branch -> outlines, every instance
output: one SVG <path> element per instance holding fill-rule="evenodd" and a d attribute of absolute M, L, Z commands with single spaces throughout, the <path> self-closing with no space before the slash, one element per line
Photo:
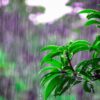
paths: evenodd
<path fill-rule="evenodd" d="M 68 52 L 67 51 L 66 55 L 68 62 L 73 72 L 75 72 L 72 65 L 71 60 L 70 60 Z"/>

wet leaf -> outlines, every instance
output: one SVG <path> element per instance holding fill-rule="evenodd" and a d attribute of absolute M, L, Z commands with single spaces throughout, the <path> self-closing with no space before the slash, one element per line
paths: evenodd
<path fill-rule="evenodd" d="M 59 78 L 57 78 L 57 76 L 52 78 L 51 80 L 49 81 L 49 83 L 45 86 L 45 91 L 44 92 L 45 95 L 44 95 L 44 100 L 47 100 L 49 96 L 51 95 L 51 94 L 58 84 L 60 80 L 59 80 Z M 59 75 L 58 75 L 59 76 Z"/>
<path fill-rule="evenodd" d="M 97 25 L 100 24 L 100 22 L 95 20 L 88 20 L 85 24 L 85 26 L 89 26 L 95 24 Z"/>
<path fill-rule="evenodd" d="M 39 75 L 40 74 L 50 71 L 51 72 L 55 71 L 53 72 L 57 71 L 56 72 L 60 70 L 58 67 L 52 66 L 47 66 L 43 68 L 39 71 Z"/>
<path fill-rule="evenodd" d="M 90 13 L 94 13 L 98 11 L 91 9 L 85 9 L 81 11 L 80 10 L 79 14 Z"/>
<path fill-rule="evenodd" d="M 91 85 L 88 81 L 85 81 L 83 85 L 84 90 L 87 92 L 89 92 L 89 93 L 94 91 L 93 87 L 92 83 Z"/>
<path fill-rule="evenodd" d="M 58 49 L 60 47 L 56 45 L 49 45 L 41 49 L 41 51 L 46 51 L 47 50 L 54 51 Z"/>

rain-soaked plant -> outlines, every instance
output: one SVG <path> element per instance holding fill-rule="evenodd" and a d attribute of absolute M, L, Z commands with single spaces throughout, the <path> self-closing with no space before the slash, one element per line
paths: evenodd
<path fill-rule="evenodd" d="M 95 92 L 93 84 L 96 80 L 100 80 L 100 35 L 98 35 L 94 41 L 92 43 L 86 40 L 77 40 L 69 43 L 63 46 L 51 45 L 45 46 L 47 47 L 42 48 L 42 51 L 47 51 L 47 55 L 46 55 L 42 58 L 41 63 L 44 66 L 44 65 L 47 67 L 43 67 L 40 71 L 40 74 L 42 74 L 41 85 L 44 86 L 45 89 L 44 94 L 44 100 L 48 100 L 47 99 L 52 93 L 54 96 L 58 96 L 61 95 L 67 90 L 71 88 L 77 84 L 82 83 L 83 85 L 83 89 L 87 92 L 93 93 Z M 89 19 L 86 23 L 85 25 L 88 26 L 95 24 L 99 27 L 100 21 L 99 22 L 100 16 L 100 12 L 95 10 L 89 9 L 87 9 L 80 12 L 81 13 L 87 13 L 87 18 Z M 90 53 L 91 57 L 90 59 L 80 61 L 77 65 L 73 66 L 72 64 L 72 60 L 74 55 L 80 52 L 81 51 L 86 51 Z"/>
<path fill-rule="evenodd" d="M 87 18 L 88 20 L 85 24 L 85 26 L 89 26 L 95 24 L 96 24 L 97 27 L 100 28 L 100 11 L 91 9 L 86 9 L 81 11 L 80 10 L 79 14 L 87 14 Z"/>

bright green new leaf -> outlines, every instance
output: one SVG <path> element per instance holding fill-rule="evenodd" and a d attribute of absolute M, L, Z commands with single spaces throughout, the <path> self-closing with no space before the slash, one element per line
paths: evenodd
<path fill-rule="evenodd" d="M 53 65 L 51 66 L 57 67 L 61 69 L 62 67 L 62 63 L 59 61 L 55 59 L 51 59 L 51 61 L 48 61 L 48 64 Z"/>
<path fill-rule="evenodd" d="M 79 12 L 79 14 L 81 14 L 88 13 L 86 14 L 91 13 L 96 13 L 98 11 L 91 9 L 85 9 Z"/>
<path fill-rule="evenodd" d="M 40 50 L 43 51 L 49 50 L 55 52 L 55 50 L 56 50 L 60 47 L 56 45 L 49 45 L 45 47 Z"/>
<path fill-rule="evenodd" d="M 74 54 L 80 51 L 90 50 L 89 49 L 89 42 L 85 40 L 78 40 L 74 42 L 70 45 L 69 46 L 69 52 L 73 53 Z"/>
<path fill-rule="evenodd" d="M 52 66 L 48 66 L 43 68 L 42 68 L 39 73 L 39 74 L 44 73 L 49 71 L 50 72 L 56 72 L 60 70 L 58 67 Z"/>
<path fill-rule="evenodd" d="M 85 24 L 85 26 L 89 26 L 94 24 L 99 25 L 100 23 L 99 21 L 95 20 L 88 20 Z"/>
<path fill-rule="evenodd" d="M 80 46 L 76 48 L 75 48 L 72 50 L 70 51 L 74 53 L 72 54 L 75 54 L 81 51 L 85 51 L 89 50 L 89 46 L 85 45 L 81 45 L 83 46 Z"/>
<path fill-rule="evenodd" d="M 59 52 L 52 52 L 50 53 L 49 53 L 45 56 L 43 57 L 41 61 L 41 65 L 45 64 L 43 63 L 49 63 L 47 62 L 52 61 L 52 58 L 57 56 L 61 53 Z"/>
<path fill-rule="evenodd" d="M 68 46 L 69 51 L 73 49 L 74 48 L 84 45 L 89 45 L 89 42 L 85 40 L 78 40 L 74 42 L 69 45 L 69 48 Z"/>

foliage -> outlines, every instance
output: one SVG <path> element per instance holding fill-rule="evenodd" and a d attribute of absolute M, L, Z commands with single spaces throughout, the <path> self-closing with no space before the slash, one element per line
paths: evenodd
<path fill-rule="evenodd" d="M 5 71 L 7 70 L 11 67 L 15 66 L 15 64 L 8 61 L 6 52 L 4 52 L 1 48 L 0 50 L 0 71 L 6 72 Z"/>
<path fill-rule="evenodd" d="M 15 63 L 10 62 L 8 61 L 6 52 L 5 52 L 2 50 L 0 50 L 0 75 L 2 72 L 4 76 L 8 77 L 12 77 L 12 70 L 11 70 L 14 66 L 15 68 Z M 15 77 L 15 90 L 18 92 L 22 92 L 28 90 L 28 87 L 23 80 Z M 3 100 L 1 96 L 0 99 L 1 100 Z M 13 77 L 14 77 L 14 76 L 13 75 Z"/>
<path fill-rule="evenodd" d="M 91 9 L 86 9 L 79 12 L 81 14 L 85 14 L 86 13 L 87 14 L 87 18 L 88 20 L 85 24 L 85 26 L 89 26 L 95 24 L 96 24 L 99 29 L 100 27 L 100 11 Z"/>
<path fill-rule="evenodd" d="M 18 92 L 22 92 L 27 90 L 28 88 L 26 84 L 24 84 L 26 83 L 21 80 L 17 80 L 15 84 L 15 90 Z"/>
<path fill-rule="evenodd" d="M 0 100 L 5 100 L 3 96 L 0 96 Z"/>
<path fill-rule="evenodd" d="M 73 42 L 71 42 L 63 46 L 51 45 L 47 46 L 43 48 L 42 47 L 42 51 L 47 51 L 47 55 L 44 56 L 41 61 L 41 65 L 44 66 L 40 71 L 39 73 L 42 74 L 41 83 L 42 87 L 43 85 L 45 89 L 44 92 L 44 100 L 48 100 L 46 99 L 52 94 L 55 96 L 59 96 L 63 94 L 66 90 L 68 90 L 74 86 L 80 83 L 84 84 L 83 85 L 83 87 L 86 92 L 90 92 L 94 93 L 95 92 L 93 84 L 96 80 L 100 80 L 100 34 L 95 40 L 92 44 L 91 42 L 84 40 L 77 40 Z M 89 19 L 86 23 L 86 24 L 84 25 L 89 26 L 93 24 L 96 24 L 98 28 L 100 23 L 98 19 L 100 18 L 100 12 L 95 10 L 89 9 L 87 9 L 80 12 L 82 15 L 82 13 L 86 13 L 88 14 L 87 17 Z M 86 51 L 90 53 L 91 57 L 91 58 L 86 60 L 80 61 L 80 63 L 74 66 L 72 64 L 72 60 L 74 55 L 80 52 L 81 51 Z"/>

